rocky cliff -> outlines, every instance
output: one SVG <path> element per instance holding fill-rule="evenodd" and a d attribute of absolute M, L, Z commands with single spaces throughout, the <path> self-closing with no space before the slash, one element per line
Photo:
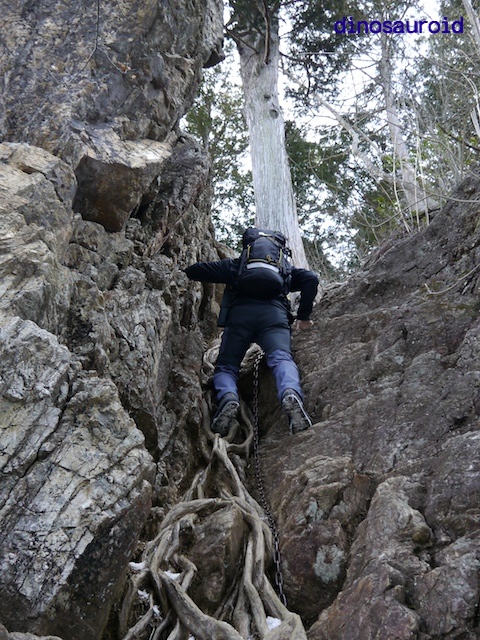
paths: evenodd
<path fill-rule="evenodd" d="M 1 13 L 0 276 L 0 639 L 27 640 L 47 635 L 65 640 L 261 638 L 267 640 L 472 639 L 479 638 L 479 350 L 480 178 L 472 173 L 423 232 L 387 242 L 356 275 L 343 284 L 327 287 L 314 312 L 315 328 L 293 338 L 314 428 L 289 437 L 268 372 L 260 365 L 260 440 L 257 447 L 252 424 L 252 373 L 246 362 L 241 423 L 226 441 L 210 434 L 208 377 L 215 348 L 219 288 L 189 283 L 180 269 L 190 261 L 223 257 L 225 249 L 215 242 L 209 219 L 209 160 L 203 149 L 177 126 L 197 91 L 203 67 L 222 60 L 222 4 L 219 0 L 69 3 L 58 0 L 2 2 Z M 277 523 L 279 548 L 266 521 L 265 506 Z M 270 559 L 281 551 L 281 576 Z"/>
<path fill-rule="evenodd" d="M 296 338 L 297 358 L 304 373 L 305 387 L 316 426 L 291 442 L 276 425 L 263 440 L 264 464 L 269 470 L 269 490 L 284 538 L 283 553 L 290 605 L 302 612 L 310 640 L 382 638 L 417 639 L 458 638 L 473 640 L 480 637 L 479 604 L 479 519 L 480 515 L 479 404 L 480 174 L 472 174 L 460 185 L 448 203 L 423 232 L 387 242 L 362 271 L 340 286 L 328 288 L 316 309 L 314 331 Z"/>

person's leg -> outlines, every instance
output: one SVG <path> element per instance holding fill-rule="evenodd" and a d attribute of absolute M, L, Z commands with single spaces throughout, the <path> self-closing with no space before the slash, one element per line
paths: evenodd
<path fill-rule="evenodd" d="M 259 316 L 260 328 L 255 339 L 265 352 L 267 363 L 274 376 L 278 395 L 280 402 L 284 393 L 288 389 L 294 389 L 302 399 L 303 395 L 301 388 L 299 371 L 291 352 L 291 333 L 286 310 L 272 304 L 262 306 Z"/>
<path fill-rule="evenodd" d="M 237 386 L 239 371 L 239 366 L 228 364 L 221 364 L 217 363 L 212 379 L 217 404 L 225 394 L 230 393 L 237 395 Z"/>
<path fill-rule="evenodd" d="M 231 420 L 238 414 L 239 402 L 237 384 L 241 362 L 250 344 L 252 331 L 248 324 L 248 315 L 239 307 L 234 317 L 226 326 L 223 334 L 216 365 L 212 380 L 216 398 L 217 408 L 212 420 L 211 429 L 223 436 L 227 435 L 230 428 Z"/>
<path fill-rule="evenodd" d="M 266 352 L 267 364 L 270 368 L 274 376 L 279 399 L 288 417 L 290 432 L 296 433 L 310 427 L 312 423 L 303 405 L 303 395 L 298 367 L 294 361 L 291 351 L 291 335 L 287 315 L 280 313 L 278 309 L 274 307 L 268 314 L 270 321 L 264 323 L 262 330 L 256 338 L 262 349 Z"/>
<path fill-rule="evenodd" d="M 266 353 L 266 361 L 274 376 L 279 400 L 281 401 L 284 394 L 287 389 L 293 389 L 303 401 L 303 393 L 301 387 L 300 377 L 297 365 L 294 361 L 291 352 L 283 349 L 277 349 L 269 353 Z"/>
<path fill-rule="evenodd" d="M 252 335 L 252 331 L 245 322 L 242 322 L 243 314 L 240 308 L 238 315 L 240 321 L 234 320 L 226 326 L 223 333 L 214 373 L 212 378 L 217 404 L 226 393 L 233 393 L 238 396 L 237 386 L 240 365 L 245 354 L 251 343 Z"/>

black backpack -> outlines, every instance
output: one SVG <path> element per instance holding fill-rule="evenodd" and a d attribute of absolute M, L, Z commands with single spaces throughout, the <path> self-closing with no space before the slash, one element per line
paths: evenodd
<path fill-rule="evenodd" d="M 278 231 L 265 230 L 251 227 L 246 229 L 242 237 L 243 250 L 241 255 L 238 274 L 235 285 L 239 294 L 248 297 L 261 300 L 266 300 L 289 294 L 292 267 L 290 261 L 291 251 L 286 245 L 286 237 Z"/>

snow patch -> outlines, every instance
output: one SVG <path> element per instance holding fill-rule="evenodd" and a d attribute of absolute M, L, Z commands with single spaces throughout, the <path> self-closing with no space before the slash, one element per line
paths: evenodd
<path fill-rule="evenodd" d="M 168 570 L 164 572 L 168 577 L 174 580 L 175 580 L 182 574 L 180 573 L 176 573 L 172 571 Z"/>
<path fill-rule="evenodd" d="M 280 619 L 269 616 L 267 616 L 266 621 L 267 621 L 267 625 L 269 630 L 272 630 L 282 624 L 282 622 Z"/>

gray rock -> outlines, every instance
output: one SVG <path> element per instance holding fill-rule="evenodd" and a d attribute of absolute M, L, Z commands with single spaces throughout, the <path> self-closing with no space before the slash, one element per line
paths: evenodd
<path fill-rule="evenodd" d="M 162 171 L 162 167 L 170 156 L 175 136 L 171 136 L 171 140 L 161 143 L 150 140 L 130 141 L 122 141 L 119 136 L 108 127 L 90 128 L 83 130 L 84 140 L 88 139 L 88 149 L 78 166 L 76 171 L 78 186 L 74 207 L 86 219 L 98 222 L 109 231 L 121 231 L 132 213 L 138 209 L 146 192 Z"/>
<path fill-rule="evenodd" d="M 223 35 L 223 6 L 221 0 L 203 0 L 193 5 L 183 0 L 159 3 L 155 0 L 140 3 L 129 0 L 118 2 L 107 1 L 89 6 L 65 3 L 53 0 L 42 6 L 33 6 L 26 0 L 2 5 L 2 31 L 5 35 L 1 59 L 2 94 L 3 98 L 0 115 L 0 125 L 6 141 L 25 141 L 53 152 L 76 168 L 86 151 L 81 133 L 85 125 L 108 125 L 124 140 L 138 140 L 144 138 L 163 141 L 173 129 L 193 101 L 203 65 L 215 54 L 220 60 Z"/>
<path fill-rule="evenodd" d="M 476 637 L 473 603 L 477 597 L 478 545 L 478 357 L 478 294 L 479 288 L 477 207 L 451 201 L 426 230 L 390 243 L 373 257 L 367 267 L 344 284 L 327 288 L 314 313 L 315 328 L 294 337 L 296 357 L 303 372 L 308 407 L 316 423 L 312 429 L 289 440 L 284 422 L 264 420 L 273 427 L 261 445 L 266 469 L 276 469 L 268 485 L 279 523 L 286 565 L 287 593 L 307 623 L 315 621 L 315 597 L 302 599 L 297 584 L 321 582 L 316 588 L 318 619 L 309 629 L 309 639 L 390 638 L 392 625 L 398 638 Z M 318 538 L 319 499 L 314 496 L 318 486 L 331 491 L 336 486 L 342 488 L 337 505 L 323 516 L 322 528 L 335 532 L 336 550 Z M 296 528 L 285 516 L 286 485 L 303 487 L 292 513 L 302 506 L 304 518 Z M 350 508 L 343 489 L 347 470 L 366 478 L 361 495 L 353 484 L 355 510 Z M 479 179 L 470 177 L 459 187 L 456 196 L 462 202 L 480 191 Z M 315 467 L 319 457 L 332 462 Z M 272 401 L 266 385 L 264 402 Z M 330 579 L 340 569 L 338 582 Z M 316 472 L 305 475 L 310 466 Z M 292 572 L 297 557 L 299 567 Z"/>
<path fill-rule="evenodd" d="M 44 636 L 40 637 L 29 633 L 25 633 L 14 632 L 10 634 L 4 626 L 0 622 L 0 640 L 63 640 L 57 636 Z"/>
<path fill-rule="evenodd" d="M 199 144 L 178 130 L 178 122 L 194 99 L 203 68 L 222 58 L 222 2 L 207 0 L 198 3 L 109 1 L 96 4 L 22 1 L 3 6 L 0 180 L 2 259 L 0 263 L 0 620 L 0 638 L 52 634 L 70 640 L 110 640 L 116 633 L 118 605 L 127 565 L 155 535 L 156 522 L 181 500 L 193 476 L 204 466 L 202 429 L 202 356 L 208 340 L 217 336 L 215 321 L 221 287 L 188 282 L 182 269 L 188 263 L 227 256 L 227 251 L 214 242 L 209 217 L 209 159 Z M 479 178 L 472 174 L 424 231 L 391 239 L 347 282 L 326 287 L 314 313 L 314 328 L 293 338 L 314 427 L 290 437 L 269 377 L 261 372 L 261 454 L 267 491 L 279 530 L 288 607 L 301 614 L 310 639 L 401 638 L 405 640 L 473 639 L 478 635 L 479 427 Z M 190 593 L 211 613 L 226 596 L 236 562 L 241 562 L 243 529 L 233 511 L 226 509 L 219 518 L 206 518 L 184 543 L 201 572 Z M 305 637 L 297 616 L 269 633 L 269 637 Z M 241 384 L 248 398 L 251 381 L 247 373 Z"/>
<path fill-rule="evenodd" d="M 110 381 L 79 372 L 66 348 L 58 343 L 55 337 L 32 323 L 16 318 L 1 330 L 1 413 L 3 417 L 1 470 L 2 484 L 0 519 L 3 525 L 0 537 L 2 586 L 1 617 L 9 629 L 27 630 L 28 620 L 34 620 L 31 631 L 48 633 L 52 627 L 71 638 L 83 638 L 93 628 L 103 628 L 108 614 L 108 605 L 115 593 L 115 583 L 121 576 L 135 547 L 138 536 L 149 512 L 154 471 L 152 460 L 143 447 L 144 438 L 120 404 L 115 387 Z"/>
<path fill-rule="evenodd" d="M 98 7 L 68 6 L 55 0 L 40 7 L 23 2 L 3 7 L 2 81 L 0 166 L 2 243 L 0 315 L 0 381 L 1 451 L 0 617 L 12 635 L 53 634 L 70 639 L 101 638 L 123 583 L 127 565 L 136 551 L 152 505 L 165 510 L 174 503 L 198 457 L 195 441 L 200 416 L 202 335 L 196 323 L 201 308 L 206 331 L 216 291 L 189 290 L 181 267 L 204 253 L 217 258 L 207 216 L 209 160 L 199 145 L 174 130 L 193 99 L 201 78 L 201 68 L 222 58 L 223 6 L 219 0 L 207 0 L 192 8 L 181 2 L 163 3 L 101 2 Z"/>
<path fill-rule="evenodd" d="M 68 270 L 63 268 L 61 262 L 69 243 L 73 228 L 73 214 L 71 210 L 71 190 L 75 182 L 73 172 L 57 158 L 41 150 L 23 145 L 2 144 L 0 150 L 0 176 L 2 187 L 0 226 L 2 241 L 2 278 L 0 304 L 0 318 L 4 321 L 16 315 L 30 319 L 46 329 L 54 331 L 68 310 L 71 278 Z M 57 190 L 66 201 L 59 198 Z"/>
<path fill-rule="evenodd" d="M 189 559 L 196 565 L 198 572 L 198 579 L 192 590 L 192 597 L 205 613 L 213 615 L 228 594 L 235 577 L 238 566 L 243 560 L 244 542 L 246 531 L 246 527 L 243 516 L 236 508 L 225 508 L 216 513 L 194 527 L 193 532 L 192 548 L 189 553 Z"/>

